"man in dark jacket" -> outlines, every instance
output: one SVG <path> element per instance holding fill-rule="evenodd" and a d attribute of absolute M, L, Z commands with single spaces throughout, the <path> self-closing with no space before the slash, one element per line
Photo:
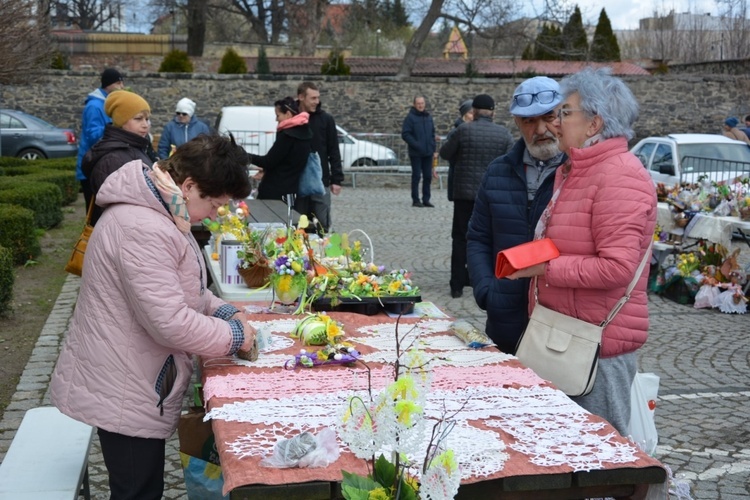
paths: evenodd
<path fill-rule="evenodd" d="M 324 195 L 298 198 L 296 204 L 297 210 L 308 215 L 310 220 L 317 219 L 321 227 L 315 228 L 328 232 L 332 225 L 331 210 L 331 194 L 336 195 L 340 194 L 344 177 L 338 141 L 338 135 L 334 118 L 321 108 L 320 91 L 314 83 L 307 81 L 300 83 L 297 90 L 300 111 L 309 113 L 309 126 L 313 133 L 312 144 L 312 149 L 318 153 L 321 161 L 323 183 L 326 188 Z"/>
<path fill-rule="evenodd" d="M 495 257 L 499 251 L 533 240 L 536 224 L 553 195 L 554 172 L 567 158 L 559 150 L 555 109 L 562 100 L 558 83 L 548 77 L 535 77 L 522 82 L 516 89 L 509 109 L 522 136 L 506 155 L 496 159 L 490 164 L 479 188 L 467 235 L 467 252 L 468 268 L 477 305 L 487 311 L 486 333 L 504 353 L 515 353 L 516 345 L 528 322 L 529 279 L 510 280 L 494 278 Z"/>
<path fill-rule="evenodd" d="M 416 96 L 413 101 L 413 105 L 403 123 L 401 136 L 408 146 L 408 153 L 412 167 L 411 192 L 413 207 L 435 207 L 430 202 L 431 195 L 430 186 L 432 176 L 433 160 L 436 154 L 436 146 L 435 127 L 432 117 L 426 110 L 426 99 L 422 96 Z M 419 189 L 420 176 L 422 180 L 422 202 L 419 198 Z"/>
<path fill-rule="evenodd" d="M 451 188 L 454 207 L 452 229 L 451 275 L 450 280 L 451 296 L 455 298 L 462 296 L 464 286 L 469 285 L 466 257 L 466 235 L 477 192 L 489 164 L 496 158 L 506 153 L 512 145 L 512 136 L 506 127 L 493 123 L 495 102 L 492 97 L 482 93 L 474 98 L 472 104 L 474 120 L 460 125 L 447 139 L 440 149 L 440 156 L 450 162 L 455 164 Z"/>

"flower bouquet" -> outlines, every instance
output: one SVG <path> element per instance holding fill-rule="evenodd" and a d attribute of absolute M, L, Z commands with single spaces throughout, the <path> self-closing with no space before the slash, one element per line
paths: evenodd
<path fill-rule="evenodd" d="M 272 273 L 269 278 L 276 297 L 282 304 L 292 304 L 302 297 L 298 311 L 301 312 L 304 304 L 304 296 L 308 283 L 308 271 L 315 272 L 314 263 L 305 230 L 308 224 L 307 217 L 302 215 L 298 224 L 298 230 L 291 227 L 277 230 L 273 244 L 268 250 L 268 256 L 271 261 Z"/>
<path fill-rule="evenodd" d="M 237 255 L 240 260 L 238 271 L 248 287 L 255 288 L 263 287 L 269 283 L 269 278 L 273 271 L 269 264 L 266 247 L 272 248 L 273 242 L 268 240 L 270 230 L 266 229 L 262 231 L 258 230 L 251 230 L 246 240 L 242 242 L 242 248 L 238 250 Z"/>

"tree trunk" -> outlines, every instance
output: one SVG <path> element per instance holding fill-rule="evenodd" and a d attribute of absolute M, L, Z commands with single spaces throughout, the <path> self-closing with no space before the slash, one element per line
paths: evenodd
<path fill-rule="evenodd" d="M 407 77 L 411 75 L 422 45 L 429 34 L 432 27 L 441 14 L 441 10 L 445 0 L 432 0 L 427 14 L 407 45 L 406 51 L 396 76 L 399 77 Z"/>
<path fill-rule="evenodd" d="M 315 55 L 317 44 L 320 37 L 322 19 L 325 13 L 329 0 L 305 0 L 301 6 L 295 9 L 286 11 L 290 14 L 290 22 L 294 23 L 295 29 L 299 34 L 300 38 L 300 44 L 299 55 L 303 57 L 310 57 Z"/>
<path fill-rule="evenodd" d="M 188 0 L 187 5 L 187 52 L 189 56 L 201 57 L 203 54 L 206 30 L 206 19 L 208 2 L 201 0 Z"/>

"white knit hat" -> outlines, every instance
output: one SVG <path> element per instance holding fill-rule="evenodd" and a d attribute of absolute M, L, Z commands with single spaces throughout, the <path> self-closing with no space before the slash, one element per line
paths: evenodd
<path fill-rule="evenodd" d="M 183 98 L 178 101 L 175 112 L 186 113 L 191 117 L 195 114 L 196 103 L 188 98 Z"/>

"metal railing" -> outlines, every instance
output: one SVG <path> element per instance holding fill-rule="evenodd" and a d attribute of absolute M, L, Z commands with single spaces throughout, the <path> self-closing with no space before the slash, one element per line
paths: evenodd
<path fill-rule="evenodd" d="M 745 162 L 723 159 L 710 158 L 691 156 L 685 156 L 681 160 L 680 182 L 696 183 L 704 176 L 714 182 L 718 183 L 722 182 L 727 183 L 731 182 L 738 178 L 750 177 L 750 162 Z"/>

